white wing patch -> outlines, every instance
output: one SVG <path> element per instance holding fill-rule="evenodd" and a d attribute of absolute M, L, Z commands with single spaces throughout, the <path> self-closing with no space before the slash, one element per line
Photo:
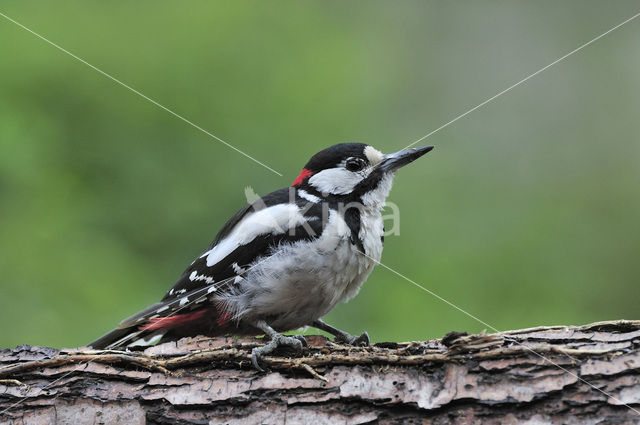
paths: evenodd
<path fill-rule="evenodd" d="M 230 234 L 225 237 L 215 246 L 210 250 L 204 253 L 200 258 L 206 258 L 206 263 L 209 268 L 217 263 L 228 255 L 240 246 L 248 244 L 258 236 L 264 234 L 282 234 L 292 228 L 305 222 L 305 217 L 300 213 L 300 209 L 294 204 L 279 204 L 255 212 L 242 219 L 233 229 Z"/>
<path fill-rule="evenodd" d="M 320 202 L 320 198 L 317 196 L 310 194 L 304 190 L 299 188 L 297 192 L 300 197 L 301 197 L 306 200 L 313 203 L 317 203 Z"/>
<path fill-rule="evenodd" d="M 204 275 L 198 275 L 196 271 L 193 271 L 189 277 L 190 281 L 204 281 L 208 284 L 214 283 L 214 279 L 212 277 Z"/>
<path fill-rule="evenodd" d="M 240 274 L 244 273 L 248 270 L 247 269 L 239 266 L 237 262 L 233 262 L 235 263 L 232 263 L 232 267 L 235 273 Z"/>

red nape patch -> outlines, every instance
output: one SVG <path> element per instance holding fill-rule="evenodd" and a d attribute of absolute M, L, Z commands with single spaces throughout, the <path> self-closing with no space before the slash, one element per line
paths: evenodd
<path fill-rule="evenodd" d="M 300 173 L 297 178 L 296 178 L 292 184 L 292 186 L 297 186 L 301 184 L 302 184 L 305 179 L 313 174 L 313 172 L 305 168 Z"/>
<path fill-rule="evenodd" d="M 151 330 L 172 328 L 183 325 L 192 321 L 200 319 L 207 311 L 203 309 L 204 310 L 200 310 L 188 313 L 165 317 L 159 317 L 150 319 L 148 324 L 139 327 L 139 330 Z"/>

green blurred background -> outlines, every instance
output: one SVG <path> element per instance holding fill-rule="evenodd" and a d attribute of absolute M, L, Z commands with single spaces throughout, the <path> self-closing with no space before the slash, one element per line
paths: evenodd
<path fill-rule="evenodd" d="M 344 2 L 340 1 L 260 2 L 113 2 L 4 0 L 0 11 L 283 173 L 279 177 L 0 17 L 0 347 L 28 343 L 68 347 L 83 344 L 115 326 L 121 319 L 159 299 L 196 255 L 206 247 L 224 221 L 245 203 L 243 189 L 250 185 L 259 195 L 289 185 L 312 153 L 343 140 L 367 142 L 388 153 L 399 149 L 638 12 L 638 1 L 592 1 Z M 425 140 L 438 149 L 398 174 L 390 199 L 401 207 L 400 236 L 387 238 L 383 262 L 498 329 L 638 318 L 640 238 L 640 18 L 623 27 Z M 481 331 L 485 326 L 379 266 L 356 299 L 333 310 L 328 321 L 353 333 L 368 330 L 374 341 L 435 338 L 451 330 Z"/>

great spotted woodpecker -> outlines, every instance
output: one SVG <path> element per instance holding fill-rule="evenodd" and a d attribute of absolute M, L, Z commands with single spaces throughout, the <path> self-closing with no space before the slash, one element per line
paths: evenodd
<path fill-rule="evenodd" d="M 385 155 L 367 144 L 343 143 L 324 149 L 311 158 L 291 186 L 271 193 L 244 207 L 226 222 L 206 251 L 195 259 L 161 301 L 122 321 L 117 328 L 89 344 L 92 348 L 105 349 L 145 346 L 186 336 L 249 335 L 266 334 L 271 342 L 252 351 L 253 365 L 260 370 L 258 359 L 283 345 L 301 349 L 305 340 L 300 336 L 284 336 L 278 333 L 311 325 L 334 335 L 340 343 L 369 345 L 367 332 L 357 338 L 327 324 L 321 319 L 340 302 L 354 297 L 381 257 L 383 246 L 383 223 L 381 212 L 391 188 L 395 171 L 432 150 L 431 146 L 404 150 Z"/>

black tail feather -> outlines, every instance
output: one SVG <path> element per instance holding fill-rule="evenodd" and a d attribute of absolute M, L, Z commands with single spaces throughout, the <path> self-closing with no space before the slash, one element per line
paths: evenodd
<path fill-rule="evenodd" d="M 114 347 L 109 347 L 129 334 L 137 332 L 134 328 L 117 328 L 109 332 L 92 342 L 87 345 L 95 349 L 99 349 L 116 348 Z"/>

